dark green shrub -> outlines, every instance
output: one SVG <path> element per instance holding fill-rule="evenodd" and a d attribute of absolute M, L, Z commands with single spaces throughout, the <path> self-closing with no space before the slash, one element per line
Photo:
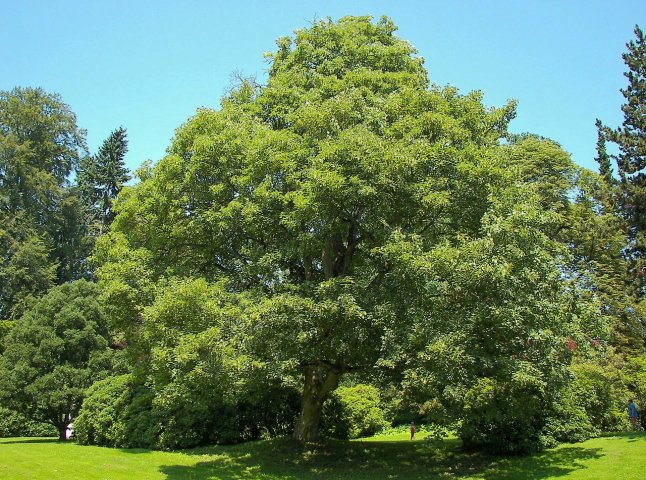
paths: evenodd
<path fill-rule="evenodd" d="M 122 415 L 122 421 L 125 425 L 125 435 L 123 441 L 123 446 L 133 448 L 151 448 L 156 446 L 159 433 L 160 422 L 152 408 L 153 394 L 151 390 L 143 384 L 135 383 L 130 401 Z"/>
<path fill-rule="evenodd" d="M 74 424 L 76 436 L 80 444 L 87 444 L 117 447 L 153 447 L 157 440 L 158 423 L 155 419 L 152 410 L 152 393 L 144 386 L 138 383 L 132 374 L 110 377 L 96 383 L 89 389 L 81 411 Z"/>
<path fill-rule="evenodd" d="M 0 438 L 7 437 L 54 437 L 58 435 L 56 428 L 49 424 L 32 421 L 27 419 L 24 415 L 12 410 L 0 406 Z"/>
<path fill-rule="evenodd" d="M 554 447 L 560 442 L 580 442 L 590 438 L 598 434 L 599 430 L 594 426 L 583 405 L 579 402 L 578 394 L 571 387 L 563 390 L 552 406 L 543 429 L 542 445 L 546 447 Z"/>
<path fill-rule="evenodd" d="M 622 383 L 620 371 L 612 365 L 594 362 L 583 362 L 571 365 L 571 370 L 575 376 L 570 388 L 573 393 L 575 403 L 583 408 L 593 428 L 593 435 L 598 435 L 603 432 L 615 431 L 620 430 L 625 426 L 625 417 L 623 409 L 628 393 Z"/>
<path fill-rule="evenodd" d="M 265 385 L 259 384 L 254 388 L 247 390 L 232 402 L 228 401 L 217 395 L 211 395 L 207 392 L 189 392 L 176 389 L 166 395 L 156 397 L 153 403 L 153 411 L 156 417 L 164 420 L 159 424 L 160 435 L 156 447 L 164 449 L 191 448 L 199 445 L 236 443 L 267 437 L 290 434 L 293 430 L 293 425 L 298 413 L 300 393 L 294 388 L 281 385 Z"/>
<path fill-rule="evenodd" d="M 105 446 L 120 445 L 120 440 L 123 436 L 123 425 L 119 420 L 118 415 L 129 402 L 131 394 L 130 383 L 132 379 L 131 374 L 115 377 L 109 377 L 92 385 L 88 390 L 81 411 L 75 421 L 75 433 L 79 443 Z"/>
<path fill-rule="evenodd" d="M 370 385 L 360 384 L 355 386 L 343 386 L 338 388 L 326 403 L 323 424 L 323 433 L 334 438 L 356 438 L 370 436 L 380 432 L 391 425 L 386 419 L 384 410 L 382 406 L 378 389 Z"/>
<path fill-rule="evenodd" d="M 527 376 L 523 378 L 517 378 L 507 382 L 497 381 L 491 378 L 480 378 L 466 394 L 464 400 L 464 417 L 459 433 L 465 448 L 483 450 L 495 453 L 524 453 L 536 451 L 543 447 L 542 431 L 546 421 L 546 405 L 541 383 L 534 377 Z"/>
<path fill-rule="evenodd" d="M 598 358 L 593 361 L 578 361 L 569 367 L 572 377 L 567 386 L 555 397 L 545 426 L 543 430 L 543 438 L 546 446 L 552 446 L 559 442 L 579 442 L 599 435 L 604 432 L 622 430 L 626 425 L 626 420 L 622 412 L 622 406 L 628 394 L 622 382 L 621 375 L 619 369 L 605 358 Z"/>
<path fill-rule="evenodd" d="M 605 432 L 621 430 L 627 427 L 625 404 L 630 395 L 622 375 L 623 361 L 609 352 L 587 360 L 579 359 L 568 368 L 568 375 L 559 382 L 548 383 L 543 380 L 543 376 L 529 369 L 522 374 L 516 373 L 510 380 L 504 381 L 487 378 L 480 379 L 464 396 L 464 414 L 459 433 L 466 446 L 501 453 L 526 453 L 554 446 L 561 442 L 580 442 Z M 630 365 L 638 365 L 629 360 L 623 369 L 623 375 L 631 375 L 635 379 L 639 378 L 639 374 L 631 373 Z"/>
<path fill-rule="evenodd" d="M 88 444 L 104 446 L 133 447 L 150 447 L 154 445 L 156 440 L 155 429 L 151 411 L 152 397 L 141 385 L 137 385 L 135 378 L 132 374 L 110 377 L 96 383 L 89 389 L 81 411 L 74 424 L 76 436 L 80 444 Z"/>
<path fill-rule="evenodd" d="M 351 427 L 349 418 L 339 395 L 333 392 L 325 402 L 323 406 L 320 427 L 320 434 L 325 437 L 347 440 L 350 436 Z"/>
<path fill-rule="evenodd" d="M 299 413 L 301 395 L 297 387 L 278 385 L 261 386 L 257 391 L 251 391 L 249 397 L 237 404 L 237 414 L 241 426 L 240 431 L 242 435 L 240 440 L 255 439 L 263 437 L 272 437 L 289 435 L 293 432 L 295 422 Z"/>
<path fill-rule="evenodd" d="M 604 354 L 588 360 L 579 360 L 569 367 L 572 377 L 567 386 L 560 394 L 554 403 L 550 418 L 545 429 L 545 436 L 559 442 L 579 442 L 606 432 L 622 430 L 629 427 L 625 412 L 627 399 L 631 396 L 625 382 L 625 375 L 630 369 L 627 363 L 624 369 L 624 360 L 608 351 Z"/>
<path fill-rule="evenodd" d="M 88 391 L 82 410 L 75 422 L 76 433 L 79 443 L 118 447 L 136 447 L 166 449 L 179 449 L 219 443 L 230 443 L 288 434 L 293 430 L 293 423 L 298 411 L 298 390 L 280 385 L 258 385 L 258 392 L 247 391 L 245 397 L 234 403 L 225 403 L 222 398 L 208 392 L 177 388 L 156 395 L 131 374 L 106 379 L 93 385 Z"/>
<path fill-rule="evenodd" d="M 623 409 L 622 414 L 622 418 L 627 419 L 627 407 L 626 400 L 633 398 L 639 411 L 642 428 L 646 428 L 646 355 L 641 355 L 628 358 L 625 363 L 623 371 L 624 375 L 623 379 L 628 391 L 622 403 Z M 627 427 L 627 423 L 624 425 Z"/>

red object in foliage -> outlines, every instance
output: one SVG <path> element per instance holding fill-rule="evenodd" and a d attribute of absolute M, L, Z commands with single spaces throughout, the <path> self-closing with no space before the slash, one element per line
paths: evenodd
<path fill-rule="evenodd" d="M 577 344 L 575 340 L 570 337 L 569 336 L 566 340 L 565 345 L 568 350 L 572 352 L 572 351 L 576 350 L 577 346 Z"/>

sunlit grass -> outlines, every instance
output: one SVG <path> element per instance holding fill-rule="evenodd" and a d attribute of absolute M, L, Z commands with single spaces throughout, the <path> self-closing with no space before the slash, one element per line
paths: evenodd
<path fill-rule="evenodd" d="M 330 441 L 324 444 L 304 447 L 286 438 L 222 447 L 210 447 L 178 452 L 164 452 L 79 446 L 73 443 L 63 444 L 51 439 L 0 439 L 0 478 L 8 480 L 75 479 L 99 480 L 142 479 L 182 480 L 311 479 L 467 479 L 471 480 L 590 479 L 615 479 L 636 480 L 646 478 L 646 434 L 622 434 L 559 447 L 537 455 L 525 457 L 497 457 L 461 451 L 459 439 L 451 438 L 440 441 L 423 439 L 424 433 L 417 434 L 415 441 L 410 441 L 408 432 L 395 433 L 352 442 Z"/>

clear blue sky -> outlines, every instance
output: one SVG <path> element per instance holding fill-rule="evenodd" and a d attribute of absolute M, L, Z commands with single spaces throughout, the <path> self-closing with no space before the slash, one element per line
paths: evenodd
<path fill-rule="evenodd" d="M 512 121 L 512 132 L 533 132 L 556 140 L 583 166 L 596 169 L 594 162 L 596 136 L 594 122 L 597 116 L 612 127 L 622 122 L 620 89 L 626 85 L 621 55 L 636 23 L 646 29 L 646 2 L 642 0 L 430 1 L 358 1 L 258 0 L 218 1 L 60 0 L 56 1 L 2 0 L 0 90 L 31 86 L 58 93 L 77 115 L 79 126 L 88 130 L 88 144 L 93 153 L 112 130 L 121 125 L 127 128 L 131 146 L 126 161 L 134 169 L 145 160 L 162 158 L 175 130 L 202 106 L 217 108 L 234 70 L 266 79 L 266 66 L 261 53 L 275 50 L 275 40 L 309 24 L 315 19 L 348 15 L 389 15 L 399 27 L 398 35 L 415 46 L 424 58 L 432 83 L 456 85 L 463 93 L 476 89 L 483 90 L 488 105 L 501 105 L 510 97 L 519 101 L 517 120 Z"/>

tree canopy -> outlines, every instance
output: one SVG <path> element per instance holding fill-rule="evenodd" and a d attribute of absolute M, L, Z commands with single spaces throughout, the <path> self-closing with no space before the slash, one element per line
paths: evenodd
<path fill-rule="evenodd" d="M 643 403 L 644 339 L 642 189 L 643 34 L 639 28 L 624 57 L 628 66 L 624 125 L 614 130 L 597 121 L 599 174 L 578 167 L 557 142 L 531 133 L 509 134 L 508 126 L 515 116 L 515 101 L 499 107 L 485 106 L 481 92 L 464 93 L 430 83 L 423 60 L 409 43 L 397 37 L 391 19 L 363 17 L 322 20 L 277 41 L 277 51 L 266 55 L 270 73 L 264 86 L 239 75 L 217 109 L 201 108 L 178 129 L 165 157 L 154 166 L 149 161 L 135 172 L 138 183 L 130 186 L 124 159 L 128 144 L 125 128 L 114 129 L 95 155 L 88 155 L 73 113 L 57 96 L 29 88 L 0 93 L 0 404 L 12 432 L 25 417 L 56 426 L 62 439 L 70 421 L 77 420 L 80 442 L 127 447 L 183 448 L 289 434 L 301 441 L 313 441 L 321 434 L 345 437 L 372 433 L 390 423 L 421 421 L 457 431 L 465 447 L 518 454 L 620 428 L 626 421 L 621 400 L 631 391 Z"/>
<path fill-rule="evenodd" d="M 69 247 L 74 243 L 74 231 L 79 228 L 74 212 L 74 203 L 69 196 L 69 176 L 86 152 L 85 132 L 77 127 L 75 114 L 61 100 L 59 96 L 46 93 L 42 89 L 16 88 L 9 92 L 0 92 L 0 280 L 0 318 L 18 318 L 29 299 L 46 291 L 53 283 L 66 281 L 74 276 L 76 256 Z"/>
<path fill-rule="evenodd" d="M 626 101 L 621 107 L 624 117 L 622 125 L 614 130 L 605 126 L 598 120 L 597 124 L 604 137 L 619 148 L 619 154 L 613 156 L 617 164 L 620 181 L 616 194 L 616 201 L 622 213 L 628 220 L 630 228 L 629 235 L 632 240 L 632 254 L 637 261 L 633 267 L 633 285 L 639 295 L 643 295 L 644 279 L 640 274 L 645 248 L 644 233 L 646 222 L 645 172 L 646 162 L 646 116 L 644 98 L 646 94 L 646 43 L 642 30 L 637 25 L 634 31 L 636 38 L 627 44 L 628 51 L 622 57 L 628 69 L 624 74 L 628 81 L 627 88 L 620 90 Z M 600 156 L 602 160 L 599 167 L 604 171 L 609 170 L 604 157 Z"/>
<path fill-rule="evenodd" d="M 568 254 L 554 236 L 558 228 L 558 210 L 567 199 L 558 168 L 572 168 L 565 152 L 538 140 L 504 146 L 508 123 L 515 115 L 513 102 L 498 109 L 484 106 L 479 91 L 463 95 L 453 88 L 430 85 L 422 61 L 412 46 L 394 35 L 396 28 L 388 18 L 347 17 L 336 22 L 322 21 L 277 42 L 266 87 L 244 82 L 223 99 L 221 110 L 202 109 L 178 130 L 168 154 L 140 184 L 125 189 L 114 209 L 118 212 L 109 235 L 98 240 L 98 274 L 113 316 L 134 343 L 144 344 L 159 323 L 180 333 L 167 340 L 176 346 L 213 326 L 225 325 L 209 342 L 214 353 L 225 343 L 235 345 L 233 352 L 286 375 L 300 375 L 304 391 L 294 437 L 304 440 L 316 439 L 322 403 L 344 373 L 385 371 L 388 375 L 437 376 L 423 382 L 451 392 L 446 403 L 489 381 L 542 399 L 529 417 L 540 431 L 540 409 L 549 401 L 564 373 L 556 367 L 567 362 L 566 337 L 580 331 L 579 312 L 560 270 Z M 167 286 L 193 282 L 196 277 L 221 286 L 214 296 L 218 309 L 190 318 L 154 316 L 160 299 L 180 301 L 163 293 Z M 554 159 L 554 172 L 539 169 L 546 159 Z M 226 321 L 220 311 L 238 312 Z"/>
<path fill-rule="evenodd" d="M 2 403 L 24 414 L 27 418 L 53 425 L 59 433 L 59 438 L 64 441 L 67 427 L 80 410 L 86 389 L 109 372 L 112 366 L 109 333 L 105 315 L 98 299 L 97 285 L 81 280 L 53 288 L 33 305 L 16 323 L 5 339 L 5 350 L 0 359 L 0 399 Z"/>
<path fill-rule="evenodd" d="M 76 117 L 57 95 L 48 94 L 41 89 L 24 88 L 16 88 L 9 92 L 0 92 L 0 195 L 2 210 L 8 212 L 24 211 L 38 220 L 40 225 L 46 225 L 50 215 L 54 209 L 62 188 L 67 184 L 69 175 L 77 165 L 86 150 L 85 141 L 85 133 L 76 126 Z"/>

